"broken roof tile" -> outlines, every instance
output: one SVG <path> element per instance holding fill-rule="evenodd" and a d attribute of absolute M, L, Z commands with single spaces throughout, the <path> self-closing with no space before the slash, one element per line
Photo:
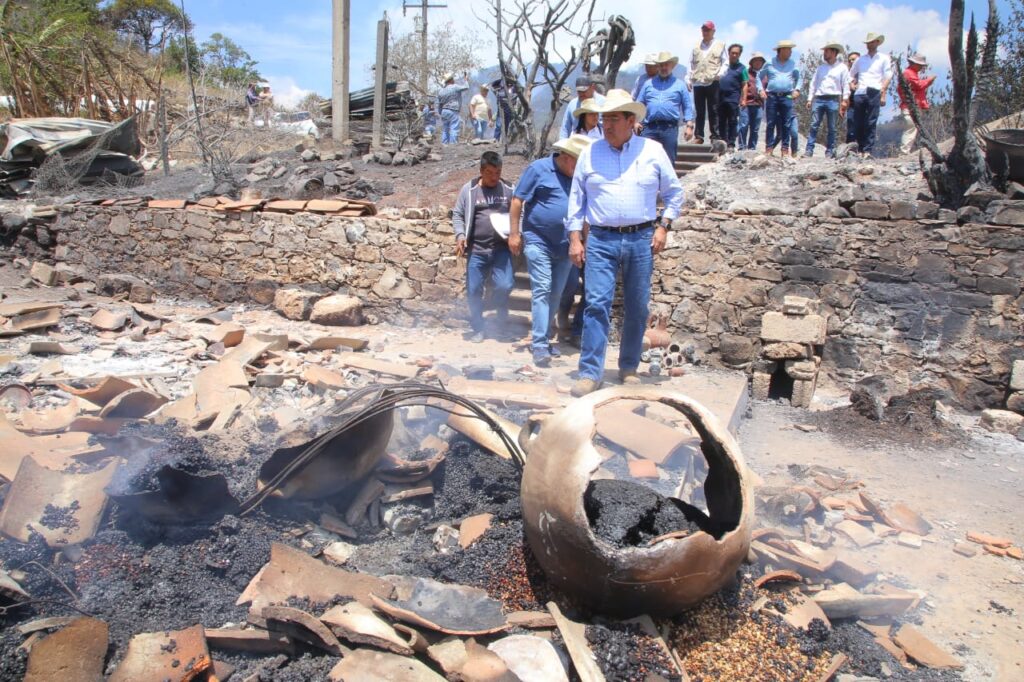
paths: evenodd
<path fill-rule="evenodd" d="M 141 680 L 169 680 L 173 682 L 185 682 L 198 679 L 213 665 L 205 638 L 203 626 L 198 624 L 184 630 L 136 634 L 130 641 L 125 656 L 109 678 L 108 682 L 137 682 Z"/>

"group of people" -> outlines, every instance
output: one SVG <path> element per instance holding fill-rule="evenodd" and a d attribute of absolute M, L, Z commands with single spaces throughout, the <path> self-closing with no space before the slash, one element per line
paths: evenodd
<path fill-rule="evenodd" d="M 467 294 L 473 343 L 485 340 L 484 289 L 489 280 L 498 328 L 504 330 L 513 278 L 512 256 L 525 254 L 531 283 L 531 348 L 534 364 L 544 368 L 558 355 L 556 315 L 567 282 L 575 283 L 571 270 L 583 273 L 584 294 L 577 311 L 578 332 L 570 332 L 571 341 L 580 348 L 578 379 L 571 388 L 574 395 L 582 396 L 598 388 L 602 382 L 617 276 L 622 273 L 625 313 L 618 360 L 618 377 L 623 384 L 640 383 L 637 374 L 646 326 L 654 257 L 666 246 L 667 233 L 683 204 L 683 189 L 663 145 L 635 133 L 648 109 L 623 90 L 612 89 L 599 99 L 585 89 L 579 93 L 589 104 L 587 113 L 600 118 L 600 136 L 576 131 L 555 143 L 553 153 L 531 163 L 514 185 L 502 178 L 502 158 L 492 150 L 481 155 L 479 176 L 463 186 L 453 210 L 456 255 L 467 258 Z"/>
<path fill-rule="evenodd" d="M 269 127 L 270 116 L 273 110 L 273 98 L 270 87 L 271 86 L 264 84 L 260 86 L 252 82 L 248 84 L 245 96 L 245 100 L 247 111 L 247 124 L 254 125 L 258 114 L 262 119 L 264 127 Z"/>
<path fill-rule="evenodd" d="M 493 125 L 493 140 L 500 140 L 503 131 L 507 136 L 513 114 L 509 95 L 515 95 L 517 91 L 514 79 L 500 77 L 489 83 L 481 84 L 477 93 L 470 99 L 466 113 L 473 130 L 474 139 L 484 139 L 489 127 Z M 432 104 L 425 104 L 421 112 L 424 120 L 425 134 L 432 135 L 440 128 L 442 145 L 456 144 L 459 139 L 462 119 L 463 93 L 470 89 L 465 73 L 463 82 L 457 83 L 454 73 L 446 73 L 442 87 L 437 93 Z M 492 91 L 495 96 L 496 106 L 493 110 L 487 97 Z"/>

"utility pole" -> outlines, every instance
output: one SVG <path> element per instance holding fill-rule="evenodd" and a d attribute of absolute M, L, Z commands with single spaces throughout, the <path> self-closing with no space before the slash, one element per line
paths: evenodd
<path fill-rule="evenodd" d="M 406 10 L 419 8 L 421 12 L 420 31 L 420 37 L 421 47 L 420 52 L 421 62 L 420 87 L 423 97 L 427 96 L 429 84 L 428 41 L 428 9 L 437 8 L 447 8 L 447 5 L 439 4 L 430 5 L 428 0 L 421 0 L 418 2 L 407 2 L 407 0 L 403 0 L 403 16 L 406 16 Z"/>
<path fill-rule="evenodd" d="M 371 143 L 373 148 L 378 148 L 382 145 L 386 111 L 386 103 L 388 72 L 388 54 L 389 24 L 386 14 L 384 18 L 377 23 L 377 45 L 375 75 L 372 139 Z"/>
<path fill-rule="evenodd" d="M 333 0 L 332 25 L 332 136 L 336 145 L 342 143 L 349 138 L 349 72 L 350 0 Z"/>

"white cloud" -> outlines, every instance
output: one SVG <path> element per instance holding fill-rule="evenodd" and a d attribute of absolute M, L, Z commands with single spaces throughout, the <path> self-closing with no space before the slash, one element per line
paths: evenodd
<path fill-rule="evenodd" d="M 297 107 L 303 98 L 313 91 L 301 88 L 293 78 L 289 76 L 278 76 L 268 75 L 263 78 L 271 87 L 275 104 L 281 106 L 289 108 Z"/>

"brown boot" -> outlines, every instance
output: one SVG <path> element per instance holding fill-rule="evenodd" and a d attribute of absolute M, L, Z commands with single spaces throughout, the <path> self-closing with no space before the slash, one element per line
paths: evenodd
<path fill-rule="evenodd" d="M 633 386 L 641 384 L 641 381 L 637 374 L 636 370 L 621 370 L 619 373 L 619 378 L 622 384 L 628 386 Z"/>
<path fill-rule="evenodd" d="M 600 387 L 601 383 L 599 380 L 588 378 L 579 378 L 573 385 L 571 389 L 571 395 L 575 397 L 582 397 L 596 390 Z"/>
<path fill-rule="evenodd" d="M 784 148 L 781 151 L 781 157 L 786 158 L 790 156 L 790 152 L 788 149 Z"/>
<path fill-rule="evenodd" d="M 765 150 L 765 154 L 769 156 L 773 156 L 774 154 L 775 148 L 773 147 L 766 147 Z"/>

